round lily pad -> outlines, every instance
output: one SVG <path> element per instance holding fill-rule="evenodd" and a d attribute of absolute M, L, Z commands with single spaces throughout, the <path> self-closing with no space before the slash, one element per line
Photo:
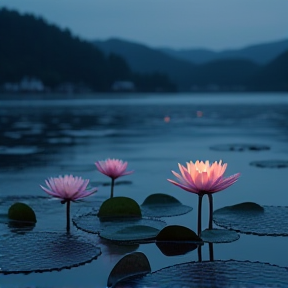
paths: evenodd
<path fill-rule="evenodd" d="M 262 168 L 287 168 L 288 166 L 288 161 L 286 160 L 264 160 L 262 161 L 254 161 L 250 163 L 250 165 Z"/>
<path fill-rule="evenodd" d="M 100 232 L 100 237 L 110 240 L 115 241 L 134 241 L 147 240 L 155 238 L 156 236 L 160 231 L 159 229 L 150 226 L 144 225 L 135 225 L 123 228 L 116 231 L 106 231 Z"/>
<path fill-rule="evenodd" d="M 288 236 L 288 206 L 261 206 L 255 203 L 247 202 L 231 206 L 227 206 L 220 209 L 214 211 L 213 216 L 213 220 L 217 225 L 228 229 L 247 234 L 252 234 L 262 236 Z"/>
<path fill-rule="evenodd" d="M 220 229 L 207 229 L 201 232 L 201 237 L 204 242 L 213 243 L 229 243 L 238 240 L 240 237 L 240 235 L 236 232 L 232 230 Z"/>
<path fill-rule="evenodd" d="M 144 275 L 151 272 L 151 267 L 149 262 L 145 254 L 141 252 L 134 252 L 124 256 L 124 257 L 119 260 L 110 273 L 107 283 L 107 287 L 111 287 L 117 283 L 119 281 L 130 276 L 140 275 Z"/>
<path fill-rule="evenodd" d="M 82 239 L 78 236 L 64 233 L 34 232 L 30 232 L 26 233 L 16 233 L 7 235 L 1 238 L 0 245 L 1 256 L 0 261 L 1 272 L 5 274 L 16 273 L 40 272 L 58 270 L 75 267 L 89 262 L 98 257 L 101 253 L 100 249 L 86 240 Z"/>
<path fill-rule="evenodd" d="M 227 261 L 214 261 L 192 262 L 175 265 L 147 274 L 144 276 L 136 276 L 130 277 L 118 282 L 113 288 L 122 288 L 120 287 L 131 288 L 158 287 L 164 288 L 177 287 L 251 287 L 286 287 L 288 282 L 288 268 L 272 265 L 267 263 L 244 261 L 229 260 Z"/>
<path fill-rule="evenodd" d="M 193 208 L 189 206 L 185 205 L 183 205 L 180 201 L 173 197 L 169 195 L 158 193 L 157 194 L 153 194 L 147 197 L 144 201 L 141 206 L 142 213 L 144 216 L 151 217 L 168 217 L 182 215 L 192 211 Z"/>
<path fill-rule="evenodd" d="M 97 216 L 97 211 L 96 211 L 73 218 L 72 220 L 75 226 L 79 229 L 89 233 L 98 234 L 100 233 L 100 236 L 106 235 L 108 239 L 116 239 L 116 235 L 114 238 L 108 237 L 108 235 L 114 235 L 117 231 L 121 231 L 122 234 L 128 233 L 128 234 L 132 235 L 133 231 L 134 230 L 128 227 L 138 227 L 139 230 L 141 226 L 146 227 L 146 231 L 149 232 L 147 226 L 158 229 L 158 231 L 155 236 L 156 236 L 161 229 L 167 224 L 163 221 L 148 218 L 126 217 L 121 217 L 109 218 L 105 221 L 100 220 Z M 148 237 L 142 237 L 142 239 L 146 239 Z M 130 240 L 128 236 L 126 241 Z M 135 238 L 133 235 L 133 239 Z"/>
<path fill-rule="evenodd" d="M 142 216 L 140 208 L 137 202 L 134 200 L 130 198 L 126 197 L 112 197 L 114 198 L 110 198 L 103 202 L 100 208 L 98 213 L 98 217 L 102 220 L 108 217 L 140 217 Z"/>
<path fill-rule="evenodd" d="M 19 222 L 23 222 L 29 224 L 29 223 L 34 224 L 37 222 L 35 213 L 32 208 L 28 205 L 24 203 L 18 202 L 17 202 L 10 206 L 10 207 L 8 211 L 8 218 L 15 221 Z"/>
<path fill-rule="evenodd" d="M 269 146 L 256 144 L 244 144 L 238 143 L 240 144 L 223 144 L 217 145 L 210 147 L 212 150 L 221 151 L 234 151 L 238 152 L 247 151 L 256 151 L 269 150 L 270 148 Z"/>

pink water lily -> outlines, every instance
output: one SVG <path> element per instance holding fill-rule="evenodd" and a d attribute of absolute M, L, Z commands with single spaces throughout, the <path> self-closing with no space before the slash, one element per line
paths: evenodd
<path fill-rule="evenodd" d="M 53 178 L 53 177 L 47 179 L 45 182 L 48 188 L 41 185 L 39 186 L 48 194 L 54 197 L 62 200 L 61 202 L 62 204 L 67 203 L 67 231 L 71 230 L 70 229 L 70 202 L 80 200 L 91 195 L 97 191 L 97 188 L 93 188 L 89 190 L 87 188 L 89 181 L 88 179 L 85 180 L 80 177 L 75 177 L 71 175 L 66 175 L 63 177 L 61 176 Z"/>
<path fill-rule="evenodd" d="M 112 179 L 111 188 L 111 198 L 113 197 L 114 181 L 118 178 L 122 176 L 128 175 L 133 173 L 135 171 L 126 171 L 128 164 L 128 162 L 123 162 L 122 160 L 116 159 L 111 159 L 109 158 L 104 161 L 97 161 L 95 164 L 99 172 L 106 175 Z"/>
<path fill-rule="evenodd" d="M 233 184 L 239 179 L 240 173 L 238 173 L 228 177 L 224 177 L 223 175 L 227 167 L 227 163 L 223 164 L 222 163 L 221 159 L 218 164 L 217 161 L 211 164 L 207 161 L 203 162 L 197 160 L 194 165 L 193 161 L 187 162 L 187 168 L 179 164 L 178 164 L 181 175 L 173 171 L 172 172 L 178 179 L 180 183 L 177 182 L 170 179 L 166 179 L 173 184 L 187 191 L 198 194 L 210 194 L 221 191 L 227 188 Z"/>
<path fill-rule="evenodd" d="M 207 194 L 209 199 L 209 229 L 212 229 L 213 215 L 213 201 L 212 194 L 221 191 L 227 188 L 233 184 L 239 179 L 240 173 L 238 173 L 228 177 L 223 176 L 225 171 L 227 167 L 227 163 L 223 164 L 220 159 L 219 164 L 216 160 L 214 163 L 210 164 L 208 160 L 204 162 L 198 160 L 194 163 L 191 161 L 187 163 L 187 168 L 180 164 L 178 164 L 181 175 L 172 170 L 172 174 L 178 178 L 179 183 L 170 179 L 166 179 L 171 183 L 189 192 L 193 193 L 198 194 L 199 198 L 198 205 L 198 237 L 201 233 L 201 222 L 202 200 L 204 194 Z"/>

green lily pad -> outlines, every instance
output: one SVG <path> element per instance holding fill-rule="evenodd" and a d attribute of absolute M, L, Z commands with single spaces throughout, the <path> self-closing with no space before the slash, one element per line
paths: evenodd
<path fill-rule="evenodd" d="M 151 217 L 168 217 L 182 215 L 192 211 L 193 208 L 189 206 L 185 205 L 183 205 L 180 201 L 170 195 L 158 193 L 157 194 L 153 194 L 148 196 L 144 201 L 141 206 L 142 213 L 144 216 Z"/>
<path fill-rule="evenodd" d="M 29 232 L 27 233 L 15 233 L 3 236 L 0 242 L 0 248 L 1 254 L 0 261 L 1 273 L 5 274 L 16 273 L 40 272 L 58 270 L 75 267 L 90 262 L 101 254 L 101 250 L 89 241 L 74 235 L 63 233 L 37 232 Z"/>
<path fill-rule="evenodd" d="M 107 217 L 114 217 L 112 218 L 119 217 L 141 217 L 142 215 L 140 208 L 140 207 L 136 201 L 130 198 L 126 197 L 112 197 L 114 198 L 110 198 L 103 202 L 99 209 L 98 216 L 101 220 L 106 218 Z"/>
<path fill-rule="evenodd" d="M 207 229 L 201 232 L 201 237 L 204 242 L 213 243 L 228 243 L 233 242 L 239 239 L 240 237 L 240 235 L 236 232 L 231 230 L 221 229 Z"/>
<path fill-rule="evenodd" d="M 105 221 L 100 220 L 97 216 L 97 211 L 92 212 L 72 218 L 72 220 L 74 225 L 79 229 L 86 232 L 94 234 L 100 234 L 101 236 L 106 235 L 110 239 L 107 235 L 115 234 L 116 232 L 129 227 L 140 226 L 146 226 L 158 229 L 158 232 L 164 227 L 166 226 L 166 222 L 158 220 L 149 218 L 129 217 L 107 217 Z M 129 232 L 130 229 L 122 231 L 122 233 Z"/>
<path fill-rule="evenodd" d="M 173 242 L 179 241 L 183 241 L 188 242 L 186 241 L 195 242 L 202 242 L 202 238 L 198 237 L 196 233 L 190 229 L 184 226 L 176 225 L 170 225 L 165 227 L 159 232 L 159 233 L 156 238 L 156 241 L 175 241 Z"/>
<path fill-rule="evenodd" d="M 248 202 L 230 206 L 224 207 L 220 209 L 214 211 L 213 216 L 213 220 L 217 225 L 228 229 L 247 234 L 252 234 L 262 236 L 288 236 L 288 207 L 284 206 L 261 206 L 255 203 Z"/>
<path fill-rule="evenodd" d="M 113 287 L 117 282 L 130 276 L 140 275 L 144 275 L 151 272 L 151 267 L 146 255 L 141 252 L 135 252 L 124 256 L 124 257 L 119 260 L 110 273 L 107 283 L 107 287 Z"/>
<path fill-rule="evenodd" d="M 210 147 L 212 150 L 221 151 L 234 151 L 238 152 L 247 151 L 258 151 L 269 150 L 270 148 L 269 146 L 256 144 L 237 144 L 233 143 L 235 144 L 223 144 L 217 145 Z"/>
<path fill-rule="evenodd" d="M 17 221 L 20 225 L 21 223 L 26 224 L 30 224 L 34 225 L 37 222 L 35 213 L 33 209 L 28 205 L 24 203 L 18 202 L 17 202 L 10 206 L 10 207 L 8 211 L 8 218 L 14 221 Z"/>
<path fill-rule="evenodd" d="M 146 276 L 135 276 L 129 277 L 116 283 L 114 288 L 122 288 L 120 287 L 131 288 L 158 287 L 164 288 L 179 287 L 263 287 L 286 287 L 288 282 L 288 268 L 259 262 L 241 261 L 232 260 L 224 261 L 217 260 L 218 261 L 190 262 L 171 266 L 145 275 Z"/>
<path fill-rule="evenodd" d="M 265 160 L 263 161 L 254 161 L 250 163 L 250 165 L 262 168 L 287 168 L 288 166 L 288 161 L 286 160 Z"/>

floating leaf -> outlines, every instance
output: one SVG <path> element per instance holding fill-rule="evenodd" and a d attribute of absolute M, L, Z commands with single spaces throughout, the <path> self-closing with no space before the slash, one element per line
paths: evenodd
<path fill-rule="evenodd" d="M 29 232 L 24 234 L 22 233 L 6 234 L 1 236 L 0 247 L 1 254 L 0 261 L 1 272 L 5 274 L 14 273 L 42 272 L 46 271 L 59 270 L 78 266 L 89 262 L 96 258 L 101 254 L 101 250 L 91 243 L 73 235 L 63 233 L 35 232 Z"/>
<path fill-rule="evenodd" d="M 183 205 L 180 201 L 173 197 L 169 195 L 159 193 L 157 194 L 153 194 L 147 197 L 144 201 L 141 206 L 142 214 L 148 217 L 166 217 L 182 215 L 187 213 L 191 211 L 193 208 L 189 206 Z"/>
<path fill-rule="evenodd" d="M 264 160 L 262 161 L 254 161 L 250 163 L 250 165 L 262 168 L 287 168 L 288 166 L 288 161 L 286 160 Z"/>
<path fill-rule="evenodd" d="M 212 150 L 221 151 L 235 151 L 239 152 L 246 151 L 256 151 L 269 150 L 270 148 L 269 146 L 256 144 L 219 144 L 221 145 L 216 145 L 211 147 Z"/>
<path fill-rule="evenodd" d="M 8 211 L 8 218 L 15 221 L 22 222 L 34 224 L 37 222 L 35 213 L 32 208 L 28 205 L 24 203 L 18 202 L 17 202 L 10 206 L 10 207 Z"/>
<path fill-rule="evenodd" d="M 213 219 L 215 223 L 219 226 L 239 232 L 247 234 L 253 234 L 263 236 L 288 236 L 288 207 L 282 206 L 261 206 L 255 203 L 248 202 L 230 206 L 224 207 L 213 212 Z"/>
<path fill-rule="evenodd" d="M 241 237 L 240 236 L 237 232 L 229 230 L 223 229 L 207 229 L 201 232 L 201 237 L 204 242 L 213 243 L 229 243 L 237 240 Z"/>
<path fill-rule="evenodd" d="M 109 217 L 140 217 L 142 216 L 140 208 L 137 202 L 134 200 L 130 198 L 126 197 L 113 197 L 115 198 L 110 198 L 103 202 L 100 208 L 98 213 L 98 217 L 102 219 L 102 218 Z"/>
<path fill-rule="evenodd" d="M 176 225 L 169 225 L 162 229 L 155 239 L 158 241 L 185 241 L 202 242 L 201 238 L 199 238 L 195 232 L 188 228 L 184 226 Z"/>
<path fill-rule="evenodd" d="M 194 250 L 198 247 L 198 245 L 194 243 L 181 241 L 176 242 L 172 241 L 171 242 L 167 241 L 168 242 L 164 241 L 162 242 L 157 241 L 156 244 L 160 251 L 166 256 L 175 256 L 184 255 Z"/>
<path fill-rule="evenodd" d="M 102 232 L 103 231 L 109 235 L 116 233 L 117 230 L 121 230 L 133 226 L 149 226 L 157 229 L 161 230 L 167 224 L 163 221 L 152 219 L 147 218 L 129 217 L 118 217 L 112 218 L 110 217 L 105 221 L 100 220 L 97 216 L 97 211 L 75 217 L 72 220 L 74 224 L 77 228 L 89 233 L 97 234 Z"/>
<path fill-rule="evenodd" d="M 288 269 L 284 267 L 280 267 L 275 265 L 271 265 L 266 263 L 245 261 L 227 260 L 229 261 L 189 262 L 168 267 L 152 273 L 147 274 L 144 276 L 136 276 L 127 278 L 117 283 L 114 287 L 119 288 L 123 287 L 128 288 L 161 287 L 161 288 L 180 287 L 254 287 L 258 286 L 269 287 L 286 287 L 288 282 Z"/>
<path fill-rule="evenodd" d="M 147 240 L 155 238 L 156 236 L 160 231 L 159 229 L 145 225 L 134 225 L 127 227 L 123 228 L 116 231 L 104 231 L 100 233 L 100 237 L 110 240 L 117 241 L 134 241 Z"/>
<path fill-rule="evenodd" d="M 121 259 L 118 262 L 114 267 L 110 273 L 107 283 L 107 287 L 112 287 L 119 281 L 130 276 L 140 275 L 144 275 L 150 272 L 151 272 L 151 267 L 146 255 L 141 252 L 136 252 L 126 255 Z"/>

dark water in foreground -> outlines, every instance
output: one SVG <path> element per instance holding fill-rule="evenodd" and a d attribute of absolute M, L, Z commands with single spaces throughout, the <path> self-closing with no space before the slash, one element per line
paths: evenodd
<path fill-rule="evenodd" d="M 95 181 L 108 181 L 105 176 L 97 172 L 93 165 L 95 161 L 110 158 L 119 158 L 129 162 L 129 168 L 136 172 L 121 179 L 133 181 L 131 185 L 120 185 L 115 187 L 115 195 L 131 197 L 141 204 L 149 194 L 164 193 L 174 196 L 183 203 L 193 206 L 193 211 L 185 215 L 163 219 L 169 224 L 177 224 L 186 226 L 196 231 L 197 197 L 169 183 L 166 178 L 174 179 L 171 170 L 178 171 L 177 164 L 192 160 L 222 160 L 228 163 L 226 175 L 241 172 L 241 177 L 238 182 L 226 190 L 216 194 L 214 198 L 214 209 L 247 201 L 255 202 L 261 205 L 288 206 L 287 183 L 288 168 L 262 168 L 249 165 L 252 161 L 269 160 L 288 160 L 288 95 L 283 94 L 247 95 L 178 95 L 129 95 L 123 99 L 104 98 L 99 96 L 95 99 L 9 101 L 0 99 L 0 196 L 45 196 L 39 186 L 48 177 L 71 173 Z M 113 245 L 104 245 L 96 236 L 90 238 L 102 249 L 102 255 L 92 262 L 69 270 L 41 273 L 0 275 L 0 287 L 106 287 L 107 278 L 112 268 L 123 255 L 134 250 L 144 252 L 149 260 L 153 271 L 178 263 L 198 260 L 196 251 L 184 255 L 169 257 L 162 254 L 155 244 L 147 244 L 132 248 Z M 239 241 L 228 244 L 214 244 L 214 260 L 229 259 L 259 261 L 287 267 L 288 263 L 287 237 L 256 236 L 241 234 Z M 41 223 L 37 223 L 35 230 L 60 231 L 65 229 L 64 208 L 55 204 L 51 211 L 51 223 L 46 221 L 47 227 L 41 227 Z M 210 148 L 222 144 L 240 144 L 265 145 L 271 149 L 260 151 L 221 151 Z M 109 186 L 100 186 L 94 200 L 101 201 L 109 197 Z M 205 198 L 203 205 L 203 228 L 207 225 L 208 204 Z M 208 244 L 202 247 L 204 260 L 209 260 Z M 72 214 L 77 212 L 82 203 L 72 204 Z M 63 209 L 63 218 L 53 218 L 53 214 L 61 215 Z"/>

